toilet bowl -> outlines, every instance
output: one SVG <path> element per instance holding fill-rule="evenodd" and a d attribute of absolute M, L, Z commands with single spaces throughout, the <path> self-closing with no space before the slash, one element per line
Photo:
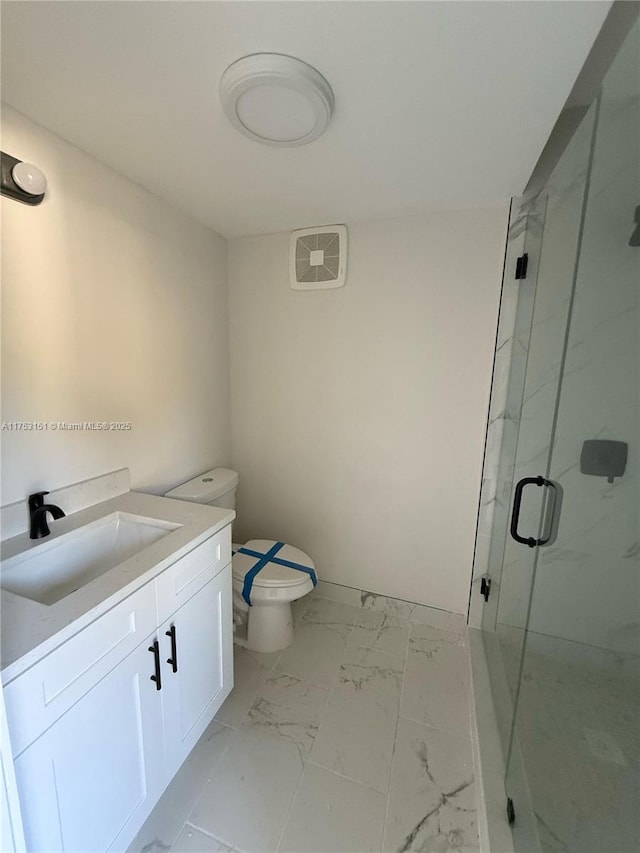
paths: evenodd
<path fill-rule="evenodd" d="M 265 653 L 280 651 L 290 644 L 293 638 L 293 621 L 291 603 L 309 593 L 317 582 L 314 563 L 309 556 L 297 548 L 282 542 L 255 539 L 241 545 L 233 545 L 232 571 L 234 643 L 252 650 Z M 215 468 L 165 493 L 165 497 L 234 509 L 238 475 L 230 469 Z"/>
<path fill-rule="evenodd" d="M 315 574 L 313 561 L 303 552 L 293 546 L 271 540 L 251 540 L 234 551 L 232 565 L 235 642 L 252 650 L 264 652 L 274 652 L 286 648 L 293 639 L 293 621 L 291 603 L 313 590 Z M 275 558 L 281 562 L 264 561 L 265 556 L 272 552 L 279 545 Z M 261 561 L 264 565 L 248 583 L 247 576 Z M 283 565 L 287 561 L 291 566 Z"/>

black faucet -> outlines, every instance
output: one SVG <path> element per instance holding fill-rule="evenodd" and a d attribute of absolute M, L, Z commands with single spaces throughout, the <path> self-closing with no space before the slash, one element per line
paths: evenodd
<path fill-rule="evenodd" d="M 57 506 L 52 504 L 44 504 L 44 496 L 50 493 L 47 491 L 40 491 L 29 496 L 28 501 L 30 516 L 30 539 L 36 539 L 41 538 L 50 534 L 50 530 L 47 521 L 47 513 L 50 513 L 54 519 L 59 519 L 65 516 L 64 511 Z"/>

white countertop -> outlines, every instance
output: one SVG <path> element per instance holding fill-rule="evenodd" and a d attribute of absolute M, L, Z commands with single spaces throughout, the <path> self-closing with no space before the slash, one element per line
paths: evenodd
<path fill-rule="evenodd" d="M 45 541 L 51 541 L 69 532 L 117 511 L 140 515 L 180 524 L 180 527 L 66 597 L 51 605 L 45 605 L 4 590 L 0 590 L 0 664 L 2 683 L 6 684 L 22 672 L 157 575 L 185 554 L 233 521 L 235 511 L 134 492 L 128 492 L 50 523 L 51 534 Z M 2 542 L 2 559 L 37 547 L 44 540 L 30 540 L 27 532 Z"/>

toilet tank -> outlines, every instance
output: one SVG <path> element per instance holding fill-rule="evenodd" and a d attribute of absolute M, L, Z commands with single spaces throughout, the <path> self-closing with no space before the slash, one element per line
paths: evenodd
<path fill-rule="evenodd" d="M 235 509 L 235 496 L 239 478 L 237 472 L 227 468 L 216 468 L 205 472 L 165 493 L 165 497 L 232 509 Z"/>

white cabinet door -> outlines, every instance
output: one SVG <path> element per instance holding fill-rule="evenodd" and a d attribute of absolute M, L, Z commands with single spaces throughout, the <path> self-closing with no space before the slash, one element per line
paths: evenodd
<path fill-rule="evenodd" d="M 159 632 L 163 653 L 162 692 L 167 770 L 171 776 L 184 760 L 208 725 L 233 686 L 231 565 L 212 579 L 166 621 Z"/>
<path fill-rule="evenodd" d="M 15 775 L 12 756 L 12 751 L 6 717 L 3 692 L 0 685 L 0 785 L 1 789 L 0 800 L 0 850 L 4 853 L 22 853 L 26 850 Z"/>
<path fill-rule="evenodd" d="M 129 596 L 9 683 L 4 689 L 7 717 L 14 756 L 18 755 L 80 700 L 122 660 L 142 643 L 158 626 L 154 585 L 150 582 Z"/>
<path fill-rule="evenodd" d="M 166 782 L 164 767 L 161 693 L 150 678 L 154 673 L 154 654 L 148 650 L 155 635 L 138 647 L 15 760 L 27 847 L 28 851 L 99 851 L 125 849 L 153 806 Z"/>

